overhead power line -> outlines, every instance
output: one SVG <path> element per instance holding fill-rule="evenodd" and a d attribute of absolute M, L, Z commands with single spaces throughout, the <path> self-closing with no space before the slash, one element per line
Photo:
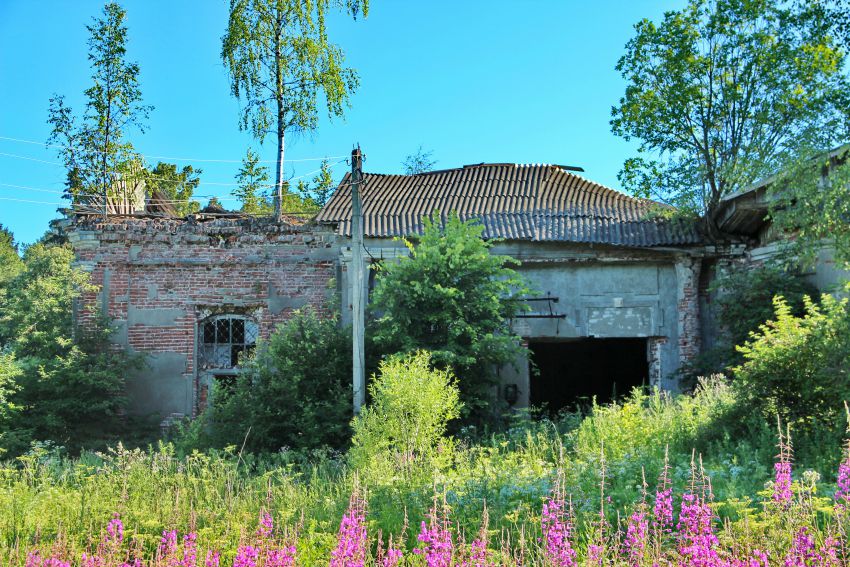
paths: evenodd
<path fill-rule="evenodd" d="M 230 163 L 242 163 L 243 160 L 216 159 L 206 158 L 188 158 L 148 154 L 139 152 L 142 157 L 165 160 L 189 162 Z M 55 144 L 50 144 L 38 141 L 4 136 L 0 136 L 0 140 L 3 140 L 41 146 L 49 148 L 65 149 L 66 146 Z M 288 163 L 329 160 L 344 158 L 348 157 L 343 155 L 341 156 L 331 156 L 289 159 L 285 159 L 283 163 Z M 277 160 L 258 160 L 258 163 L 277 163 Z M 27 160 L 33 158 L 23 158 Z M 57 162 L 47 162 L 51 164 Z"/>
<path fill-rule="evenodd" d="M 51 165 L 64 167 L 64 164 L 15 154 L 0 152 L 0 156 L 37 162 Z M 188 184 L 193 181 L 173 179 L 149 173 L 145 173 L 144 177 L 160 180 L 167 183 Z M 198 180 L 200 185 L 236 187 L 241 184 L 234 182 L 215 182 L 202 180 Z M 302 179 L 311 175 L 315 175 L 323 170 L 320 168 L 301 175 L 290 178 L 286 182 Z M 336 166 L 346 161 L 344 158 L 327 166 L 332 169 Z M 262 183 L 257 186 L 271 188 L 277 185 L 274 183 Z"/>

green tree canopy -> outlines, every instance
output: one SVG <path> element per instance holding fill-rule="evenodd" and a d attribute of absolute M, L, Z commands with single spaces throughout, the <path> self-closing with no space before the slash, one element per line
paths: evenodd
<path fill-rule="evenodd" d="M 97 313 L 82 311 L 77 316 L 86 324 L 77 326 L 73 310 L 82 294 L 94 292 L 87 273 L 73 267 L 74 254 L 69 246 L 50 246 L 39 243 L 26 248 L 23 269 L 8 284 L 7 292 L 0 305 L 0 335 L 3 339 L 0 378 L 8 405 L 15 409 L 15 418 L 6 423 L 0 435 L 0 446 L 14 454 L 26 450 L 31 440 L 53 441 L 70 449 L 98 446 L 121 431 L 121 415 L 125 408 L 124 376 L 141 362 L 109 344 L 110 329 Z"/>
<path fill-rule="evenodd" d="M 850 146 L 845 146 L 834 152 L 819 152 L 815 149 L 805 152 L 791 165 L 778 175 L 768 189 L 771 205 L 770 215 L 777 231 L 786 235 L 784 242 L 787 260 L 813 266 L 824 247 L 834 250 L 834 260 L 838 267 L 850 270 Z"/>
<path fill-rule="evenodd" d="M 344 52 L 328 40 L 326 21 L 329 9 L 341 9 L 355 18 L 361 13 L 367 14 L 368 0 L 318 0 L 306 3 L 300 0 L 231 0 L 228 25 L 222 40 L 222 58 L 230 76 L 231 93 L 242 102 L 240 129 L 249 130 L 261 143 L 269 133 L 275 134 L 277 143 L 276 191 L 275 206 L 278 215 L 282 209 L 282 196 L 286 186 L 284 174 L 286 132 L 313 132 L 318 124 L 320 93 L 330 117 L 341 117 L 359 81 L 355 71 L 344 66 Z"/>
<path fill-rule="evenodd" d="M 834 20 L 820 2 L 785 3 L 768 0 L 691 0 L 685 9 L 667 12 L 659 24 L 645 19 L 636 24 L 635 33 L 617 67 L 627 83 L 625 94 L 612 110 L 611 130 L 620 136 L 639 141 L 638 156 L 627 160 L 620 174 L 622 184 L 637 195 L 668 202 L 694 214 L 705 214 L 709 221 L 721 197 L 782 169 L 805 145 L 827 147 L 844 134 L 848 83 L 844 75 L 845 53 L 834 37 Z"/>
<path fill-rule="evenodd" d="M 176 164 L 159 162 L 155 167 L 145 171 L 144 178 L 148 195 L 152 195 L 155 190 L 175 211 L 176 215 L 181 217 L 196 212 L 200 209 L 200 202 L 191 199 L 200 182 L 199 176 L 203 173 L 201 169 L 196 169 L 188 165 L 179 170 Z"/>
<path fill-rule="evenodd" d="M 424 218 L 424 234 L 416 240 L 404 239 L 410 256 L 386 262 L 379 269 L 371 309 L 376 316 L 374 341 L 384 353 L 412 353 L 421 350 L 430 351 L 433 363 L 444 368 L 452 368 L 458 378 L 463 404 L 475 418 L 486 418 L 493 401 L 492 390 L 497 378 L 497 367 L 512 363 L 524 352 L 519 338 L 511 329 L 510 320 L 524 308 L 525 304 L 521 299 L 528 291 L 525 281 L 511 266 L 518 262 L 508 257 L 490 254 L 491 243 L 482 237 L 483 227 L 475 221 L 461 221 L 456 214 L 450 214 L 442 224 L 438 219 Z"/>
<path fill-rule="evenodd" d="M 273 204 L 267 196 L 267 190 L 269 178 L 267 167 L 260 165 L 259 155 L 250 148 L 248 148 L 239 170 L 236 175 L 238 186 L 232 193 L 241 203 L 241 211 L 250 214 L 270 213 L 273 209 Z"/>
<path fill-rule="evenodd" d="M 48 142 L 60 146 L 59 154 L 67 169 L 67 197 L 78 203 L 100 208 L 104 206 L 102 195 L 124 198 L 129 196 L 116 194 L 122 185 L 114 183 L 117 175 L 130 169 L 140 160 L 125 134 L 133 128 L 143 133 L 148 115 L 152 107 L 143 105 L 139 79 L 139 65 L 126 61 L 127 28 L 125 24 L 126 12 L 116 1 L 104 5 L 102 17 L 86 27 L 90 35 L 88 57 L 92 71 L 92 86 L 85 90 L 86 104 L 83 116 L 75 116 L 71 108 L 66 105 L 63 95 L 54 95 L 50 100 L 48 123 L 53 127 Z"/>

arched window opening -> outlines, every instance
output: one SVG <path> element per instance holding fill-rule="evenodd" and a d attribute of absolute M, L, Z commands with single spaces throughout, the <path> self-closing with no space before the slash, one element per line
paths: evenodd
<path fill-rule="evenodd" d="M 199 368 L 204 370 L 219 369 L 223 370 L 232 369 L 238 365 L 240 355 L 251 352 L 255 346 L 258 335 L 258 324 L 249 318 L 239 315 L 219 315 L 209 317 L 201 322 L 199 329 L 200 338 L 199 359 Z"/>

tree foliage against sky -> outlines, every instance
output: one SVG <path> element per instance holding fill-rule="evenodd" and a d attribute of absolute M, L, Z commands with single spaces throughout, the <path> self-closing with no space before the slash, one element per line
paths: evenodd
<path fill-rule="evenodd" d="M 284 164 L 286 133 L 313 132 L 318 125 L 320 94 L 330 117 L 342 117 L 351 95 L 359 84 L 357 73 L 344 65 L 344 54 L 341 48 L 330 42 L 325 20 L 330 10 L 341 10 L 355 18 L 368 12 L 368 0 L 316 0 L 308 3 L 298 0 L 231 0 L 228 25 L 222 40 L 222 60 L 229 73 L 231 92 L 242 104 L 239 128 L 249 131 L 261 144 L 269 133 L 275 135 L 277 143 L 277 166 L 275 170 L 275 184 L 280 195 L 285 191 Z M 277 213 L 281 210 L 280 198 L 276 198 Z"/>
<path fill-rule="evenodd" d="M 432 159 L 433 155 L 433 151 L 425 151 L 421 144 L 415 153 L 407 155 L 402 164 L 405 175 L 413 175 L 426 172 L 433 170 L 434 166 L 437 162 Z"/>
<path fill-rule="evenodd" d="M 634 34 L 616 68 L 627 82 L 626 93 L 612 110 L 611 126 L 614 134 L 639 141 L 638 155 L 626 161 L 619 177 L 624 186 L 638 196 L 656 199 L 681 207 L 687 213 L 712 215 L 720 198 L 781 169 L 805 146 L 828 148 L 846 133 L 848 85 L 844 72 L 845 54 L 834 34 L 835 19 L 820 1 L 791 4 L 766 0 L 691 0 L 685 9 L 667 12 L 659 24 L 644 19 L 636 24 Z"/>
<path fill-rule="evenodd" d="M 112 183 L 114 175 L 123 171 L 139 158 L 127 136 L 128 131 L 133 129 L 144 132 L 151 107 L 143 104 L 139 78 L 139 65 L 126 60 L 127 28 L 125 24 L 126 12 L 118 3 L 110 2 L 104 6 L 102 17 L 87 26 L 90 36 L 88 42 L 92 84 L 84 93 L 86 98 L 85 112 L 80 118 L 67 106 L 63 95 L 54 95 L 50 101 L 48 122 L 53 128 L 48 142 L 62 147 L 58 152 L 67 169 L 67 194 L 76 202 L 81 197 L 94 195 L 101 196 L 107 191 L 113 194 L 117 187 Z"/>
<path fill-rule="evenodd" d="M 424 233 L 416 242 L 405 240 L 410 256 L 383 263 L 379 271 L 371 307 L 376 315 L 374 341 L 381 351 L 387 353 L 411 353 L 421 350 L 430 351 L 433 362 L 440 367 L 452 368 L 457 376 L 465 408 L 476 418 L 486 417 L 493 409 L 492 388 L 496 381 L 498 366 L 513 363 L 524 350 L 509 321 L 526 306 L 521 299 L 528 291 L 524 280 L 511 266 L 517 262 L 504 256 L 489 253 L 492 243 L 483 239 L 483 227 L 475 221 L 461 221 L 455 213 L 444 220 L 424 218 Z"/>
<path fill-rule="evenodd" d="M 235 176 L 238 186 L 232 193 L 241 203 L 241 211 L 249 214 L 270 213 L 273 209 L 273 205 L 267 195 L 267 190 L 269 178 L 268 168 L 260 164 L 259 155 L 248 147 L 240 168 Z"/>

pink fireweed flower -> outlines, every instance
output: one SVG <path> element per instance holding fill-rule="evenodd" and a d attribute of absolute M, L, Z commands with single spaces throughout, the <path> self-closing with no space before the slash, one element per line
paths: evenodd
<path fill-rule="evenodd" d="M 403 556 L 403 550 L 397 547 L 395 542 L 392 536 L 389 537 L 387 550 L 384 551 L 380 533 L 378 539 L 377 551 L 375 559 L 375 564 L 380 567 L 398 567 L 402 560 Z M 403 542 L 404 529 L 400 538 Z M 405 516 L 405 529 L 406 527 L 407 519 Z"/>
<path fill-rule="evenodd" d="M 34 550 L 29 553 L 26 558 L 25 567 L 70 567 L 70 562 L 67 562 L 55 557 L 42 558 L 37 550 Z"/>
<path fill-rule="evenodd" d="M 587 554 L 588 563 L 595 565 L 601 565 L 603 560 L 604 546 L 597 544 L 590 544 L 587 549 L 588 553 Z"/>
<path fill-rule="evenodd" d="M 566 513 L 566 504 L 563 496 L 557 487 L 551 496 L 543 502 L 541 522 L 544 548 L 544 556 L 548 564 L 554 567 L 574 567 L 576 553 L 571 544 L 570 538 L 572 533 L 571 523 Z"/>
<path fill-rule="evenodd" d="M 846 511 L 850 505 L 850 451 L 848 451 L 844 459 L 839 466 L 837 480 L 837 489 L 835 495 L 835 505 L 836 509 L 842 512 Z"/>
<path fill-rule="evenodd" d="M 694 567 L 719 567 L 724 564 L 720 559 L 716 550 L 718 539 L 714 534 L 712 525 L 713 513 L 707 503 L 697 495 L 686 493 L 683 497 L 678 528 L 680 543 L 679 552 L 685 564 Z"/>
<path fill-rule="evenodd" d="M 206 554 L 205 561 L 204 563 L 205 567 L 220 567 L 220 552 L 211 550 L 208 550 Z"/>
<path fill-rule="evenodd" d="M 819 555 L 822 567 L 838 567 L 842 565 L 842 562 L 839 557 L 840 541 L 834 537 L 830 536 L 824 539 L 824 541 L 818 555 Z"/>
<path fill-rule="evenodd" d="M 385 554 L 382 558 L 380 562 L 381 567 L 397 567 L 400 563 L 403 557 L 403 553 L 401 549 L 395 548 L 391 542 Z"/>
<path fill-rule="evenodd" d="M 341 521 L 338 534 L 336 548 L 331 552 L 330 567 L 364 567 L 367 550 L 366 501 L 355 491 L 351 498 L 349 506 Z"/>
<path fill-rule="evenodd" d="M 625 539 L 623 544 L 628 558 L 629 565 L 634 566 L 639 566 L 644 556 L 647 544 L 648 534 L 648 523 L 646 513 L 642 511 L 637 511 L 630 516 L 627 527 Z"/>
<path fill-rule="evenodd" d="M 658 483 L 656 489 L 653 510 L 653 528 L 662 534 L 671 533 L 673 524 L 673 504 L 672 491 L 669 474 L 670 469 L 667 449 L 665 448 L 664 464 L 658 479 Z"/>
<path fill-rule="evenodd" d="M 278 548 L 274 548 L 266 550 L 263 565 L 266 567 L 294 567 L 295 561 L 296 547 L 293 545 L 285 545 Z"/>
<path fill-rule="evenodd" d="M 476 538 L 470 546 L 469 557 L 460 564 L 461 567 L 491 567 L 495 564 L 489 559 L 486 540 L 482 540 L 481 538 Z"/>
<path fill-rule="evenodd" d="M 414 553 L 424 556 L 427 567 L 447 567 L 451 565 L 454 553 L 454 546 L 448 520 L 438 515 L 435 504 L 429 514 L 429 522 L 422 521 L 420 532 L 416 539 L 422 544 L 420 548 L 414 549 Z"/>
<path fill-rule="evenodd" d="M 791 463 L 787 461 L 780 461 L 775 463 L 774 468 L 775 473 L 772 497 L 774 502 L 787 507 L 791 502 L 793 496 L 791 486 L 792 482 L 791 471 Z"/>
<path fill-rule="evenodd" d="M 265 511 L 261 511 L 259 518 L 259 525 L 257 531 L 257 536 L 264 538 L 268 538 L 272 536 L 274 528 L 273 519 L 271 515 Z"/>
<path fill-rule="evenodd" d="M 178 565 L 181 567 L 197 567 L 197 534 L 194 532 L 190 532 L 183 537 L 183 556 Z"/>
<path fill-rule="evenodd" d="M 160 540 L 159 551 L 160 557 L 164 559 L 172 557 L 176 553 L 177 547 L 177 530 L 164 530 Z"/>
<path fill-rule="evenodd" d="M 816 552 L 814 538 L 808 532 L 808 528 L 802 526 L 796 533 L 792 542 L 792 545 L 786 556 L 784 564 L 787 567 L 805 567 L 811 565 L 821 565 L 821 561 Z"/>
<path fill-rule="evenodd" d="M 743 558 L 734 558 L 730 560 L 729 567 L 769 567 L 768 555 L 764 552 L 759 550 L 754 550 L 751 556 Z"/>
<path fill-rule="evenodd" d="M 105 544 L 119 545 L 123 542 L 124 536 L 124 527 L 119 514 L 115 513 L 107 525 L 107 534 L 104 541 Z"/>
<path fill-rule="evenodd" d="M 248 545 L 238 546 L 236 557 L 234 559 L 233 567 L 256 567 L 258 563 L 259 549 L 256 547 Z"/>
<path fill-rule="evenodd" d="M 102 558 L 96 554 L 87 554 L 83 551 L 81 558 L 80 567 L 104 567 L 104 562 Z"/>
<path fill-rule="evenodd" d="M 772 495 L 773 501 L 784 508 L 790 506 L 793 497 L 792 488 L 792 464 L 791 466 L 793 451 L 790 439 L 790 433 L 787 432 L 783 435 L 781 427 L 779 429 L 779 454 L 774 465 L 774 481 Z"/>

